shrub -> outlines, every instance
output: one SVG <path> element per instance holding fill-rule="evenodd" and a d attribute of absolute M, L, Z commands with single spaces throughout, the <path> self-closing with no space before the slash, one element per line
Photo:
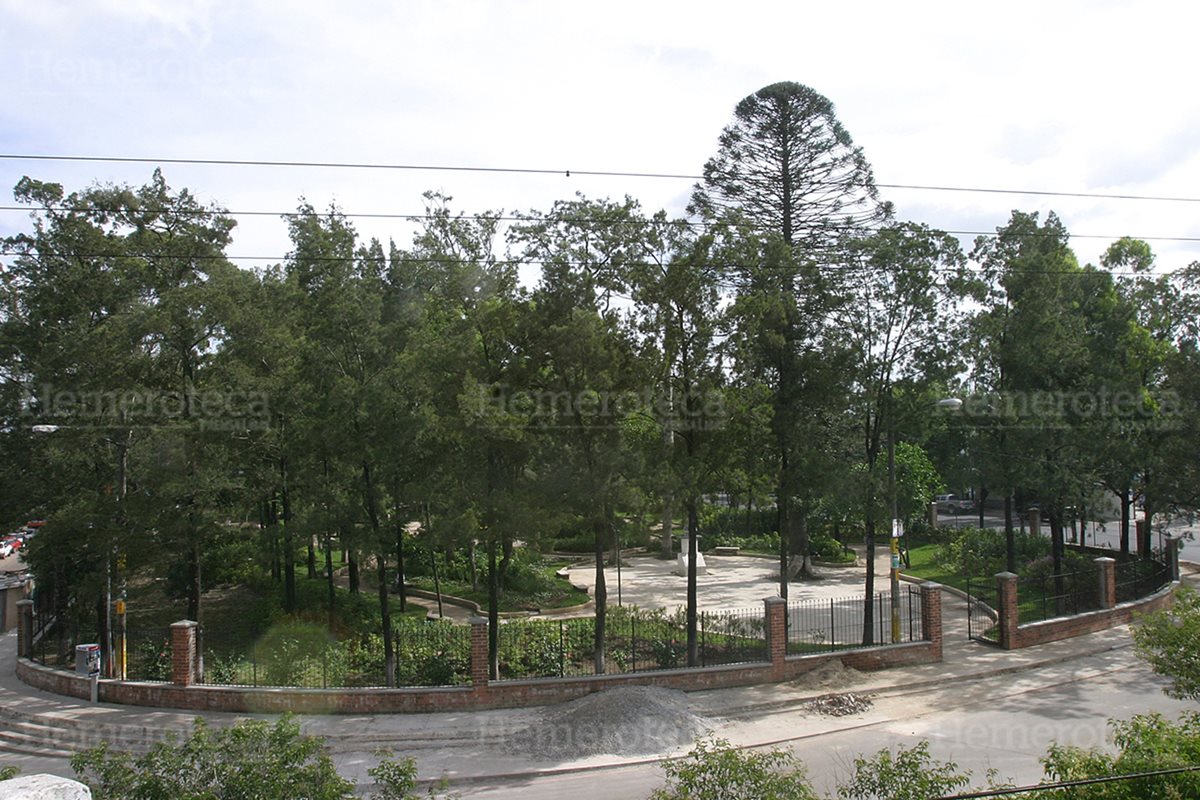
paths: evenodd
<path fill-rule="evenodd" d="M 985 529 L 969 528 L 957 531 L 943 544 L 939 546 L 937 559 L 939 564 L 949 570 L 971 577 L 988 577 L 1006 569 L 1006 540 L 1004 531 Z M 1016 532 L 1015 538 L 1017 565 L 1026 564 L 1048 555 L 1050 551 L 1050 539 L 1033 534 Z"/>
<path fill-rule="evenodd" d="M 763 752 L 737 749 L 724 740 L 701 740 L 685 759 L 664 762 L 663 768 L 667 776 L 667 785 L 654 791 L 650 800 L 816 800 L 816 795 L 808 781 L 801 763 L 788 752 L 774 749 Z"/>

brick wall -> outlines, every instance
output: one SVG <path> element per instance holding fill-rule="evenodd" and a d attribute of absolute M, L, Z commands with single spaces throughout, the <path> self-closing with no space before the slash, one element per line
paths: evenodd
<path fill-rule="evenodd" d="M 788 656 L 786 652 L 786 602 L 779 598 L 765 599 L 769 660 L 756 663 L 611 675 L 492 682 L 488 678 L 488 631 L 486 618 L 471 619 L 472 686 L 392 689 L 381 688 L 349 689 L 254 688 L 195 685 L 195 622 L 185 621 L 172 625 L 172 683 L 160 683 L 99 680 L 98 693 L 101 702 L 207 711 L 243 713 L 402 713 L 471 710 L 559 703 L 605 689 L 633 685 L 647 685 L 691 691 L 773 683 L 793 679 L 834 660 L 859 670 L 873 670 L 942 660 L 941 587 L 928 583 L 922 586 L 922 626 L 927 640 L 816 655 Z M 18 677 L 29 685 L 63 695 L 85 699 L 90 696 L 90 681 L 86 677 L 45 667 L 21 657 L 17 666 Z"/>
<path fill-rule="evenodd" d="M 1174 600 L 1174 590 L 1178 584 L 1174 583 L 1161 591 L 1147 598 L 1121 604 L 1113 608 L 1090 612 L 1068 617 L 1042 621 L 1018 626 L 1016 647 L 1029 647 L 1095 632 L 1130 623 L 1136 614 L 1152 612 L 1171 605 Z"/>

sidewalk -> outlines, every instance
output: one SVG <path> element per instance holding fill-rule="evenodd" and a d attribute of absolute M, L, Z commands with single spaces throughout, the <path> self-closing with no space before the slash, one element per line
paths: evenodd
<path fill-rule="evenodd" d="M 870 694 L 877 698 L 895 697 L 1045 667 L 1110 652 L 1124 656 L 1132 644 L 1127 626 L 1017 651 L 1004 651 L 966 638 L 966 602 L 948 593 L 944 595 L 944 663 L 895 668 L 873 673 L 848 673 L 835 690 L 806 682 L 804 677 L 790 683 L 694 692 L 686 696 L 688 710 L 713 722 L 719 732 L 742 746 L 772 743 L 786 737 L 812 736 L 869 725 L 870 714 L 835 717 L 805 715 L 798 723 L 792 714 L 785 725 L 741 725 L 799 706 L 813 698 L 835 693 Z M 475 712 L 401 715 L 301 716 L 303 732 L 325 738 L 342 774 L 358 782 L 367 783 L 366 769 L 376 764 L 375 751 L 384 747 L 415 758 L 421 779 L 444 779 L 463 784 L 643 763 L 679 754 L 686 749 L 629 757 L 602 755 L 562 762 L 539 759 L 536 752 L 515 752 L 504 744 L 544 722 L 547 708 L 527 708 Z M 179 711 L 82 702 L 32 689 L 14 676 L 16 634 L 0 636 L 0 752 L 25 754 L 23 772 L 44 771 L 71 777 L 67 754 L 106 739 L 116 748 L 143 749 L 169 732 L 187 733 L 196 714 Z M 274 719 L 268 715 L 202 714 L 212 725 L 228 725 L 247 717 Z M 14 763 L 13 759 L 0 756 L 0 763 Z"/>

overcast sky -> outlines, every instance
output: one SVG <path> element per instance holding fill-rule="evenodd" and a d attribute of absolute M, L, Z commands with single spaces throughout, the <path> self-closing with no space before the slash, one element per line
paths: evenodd
<path fill-rule="evenodd" d="M 1179 2 L 1010 2 L 1003 3 L 617 2 L 210 2 L 206 0 L 0 0 L 0 68 L 5 89 L 0 107 L 0 153 L 173 158 L 255 159 L 698 174 L 738 100 L 770 82 L 789 80 L 806 84 L 833 100 L 840 119 L 872 163 L 878 183 L 1191 197 L 1200 197 L 1200 104 L 1194 57 L 1197 14 Z M 646 209 L 682 214 L 691 185 L 687 180 L 415 171 L 166 165 L 167 180 L 236 211 L 290 212 L 302 195 L 319 208 L 334 200 L 347 213 L 420 213 L 427 188 L 453 195 L 461 211 L 544 209 L 578 191 L 592 197 L 635 196 Z M 901 216 L 949 230 L 992 231 L 1014 210 L 1056 210 L 1068 226 L 1081 262 L 1096 261 L 1111 239 L 1120 236 L 1200 238 L 1200 203 L 1115 200 L 883 189 Z M 11 187 L 25 174 L 78 189 L 94 181 L 144 183 L 153 165 L 45 162 L 0 159 L 1 204 L 11 205 Z M 230 254 L 283 258 L 289 248 L 283 221 L 268 217 L 241 217 Z M 1161 269 L 1171 270 L 1200 258 L 1200 242 L 1152 241 Z M 408 244 L 412 229 L 400 220 L 354 220 L 359 232 Z M 0 235 L 28 227 L 23 212 L 0 211 Z"/>

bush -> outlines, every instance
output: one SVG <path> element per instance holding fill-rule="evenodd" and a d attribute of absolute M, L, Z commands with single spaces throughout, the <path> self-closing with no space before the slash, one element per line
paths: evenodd
<path fill-rule="evenodd" d="M 1135 648 L 1139 656 L 1149 664 L 1154 672 L 1170 679 L 1173 683 L 1165 691 L 1168 695 L 1180 699 L 1200 699 L 1200 594 L 1188 586 L 1182 586 L 1176 591 L 1174 605 L 1143 616 L 1133 630 Z"/>
<path fill-rule="evenodd" d="M 895 752 L 883 748 L 870 758 L 858 757 L 854 758 L 854 772 L 850 782 L 838 787 L 838 797 L 844 800 L 919 800 L 943 796 L 967 786 L 969 782 L 969 774 L 959 773 L 955 762 L 940 762 L 930 756 L 928 741 L 923 740 L 911 748 L 898 747 Z"/>
<path fill-rule="evenodd" d="M 779 750 L 761 752 L 737 749 L 724 740 L 701 740 L 686 759 L 664 762 L 663 768 L 667 776 L 667 786 L 657 789 L 651 796 L 651 800 L 816 800 L 817 796 L 808 781 L 801 763 L 789 753 Z"/>
<path fill-rule="evenodd" d="M 750 539 L 766 535 L 777 535 L 777 512 L 774 508 L 760 509 L 751 509 L 748 514 L 746 508 L 736 508 L 708 505 L 701 509 L 699 523 L 705 547 L 728 544 L 727 540 L 733 538 Z M 749 525 L 747 528 L 747 517 L 749 517 Z"/>
<path fill-rule="evenodd" d="M 175 800 L 209 800 L 213 798 L 253 798 L 257 800 L 292 800 L 297 797 L 312 800 L 350 800 L 356 797 L 354 784 L 339 776 L 322 739 L 301 734 L 299 724 L 287 714 L 273 724 L 257 720 L 244 720 L 229 728 L 210 729 L 201 718 L 196 720 L 191 736 L 181 742 L 175 737 L 156 744 L 145 754 L 135 757 L 128 753 L 111 751 L 106 743 L 71 757 L 71 765 L 79 780 L 89 786 L 95 800 L 140 800 L 144 798 L 171 798 Z M 390 753 L 382 753 L 380 763 L 367 771 L 379 784 L 378 800 L 415 800 L 415 768 L 411 759 L 393 760 Z"/>
<path fill-rule="evenodd" d="M 969 528 L 955 531 L 947 541 L 939 546 L 937 558 L 939 565 L 958 574 L 973 577 L 988 577 L 1006 569 L 1006 541 L 1004 532 L 986 529 Z M 1050 540 L 1035 534 L 1015 532 L 1015 540 L 1017 565 L 1027 564 L 1050 554 Z"/>

